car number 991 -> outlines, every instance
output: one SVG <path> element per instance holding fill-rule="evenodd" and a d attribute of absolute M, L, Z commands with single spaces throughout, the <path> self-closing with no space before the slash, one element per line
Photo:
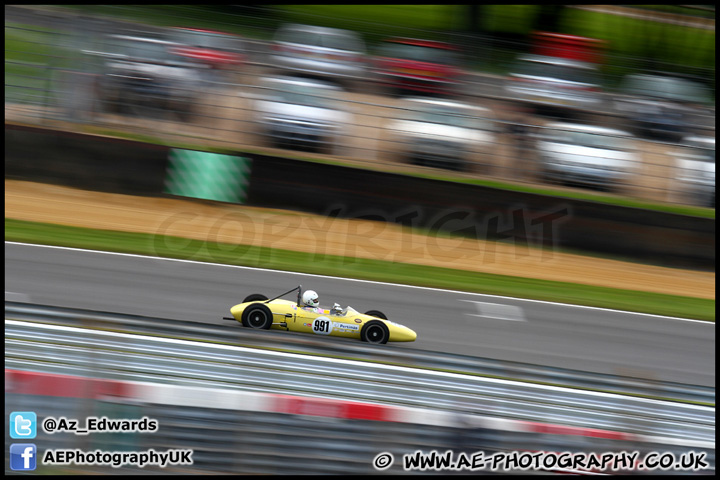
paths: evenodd
<path fill-rule="evenodd" d="M 330 334 L 333 328 L 333 321 L 326 317 L 319 317 L 314 320 L 312 325 L 312 329 L 314 333 L 321 334 L 325 335 Z"/>

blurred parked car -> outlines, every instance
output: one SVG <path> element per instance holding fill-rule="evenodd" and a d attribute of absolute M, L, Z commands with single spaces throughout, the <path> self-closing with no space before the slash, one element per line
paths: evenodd
<path fill-rule="evenodd" d="M 715 208 L 715 137 L 690 136 L 684 138 L 682 142 L 685 147 L 676 156 L 678 170 L 677 179 L 681 193 L 685 194 L 692 204 Z"/>
<path fill-rule="evenodd" d="M 246 61 L 245 49 L 242 38 L 236 35 L 217 31 L 178 27 L 170 30 L 169 39 L 185 46 L 176 48 L 177 54 L 208 66 L 213 73 L 225 73 L 239 69 Z"/>
<path fill-rule="evenodd" d="M 401 157 L 417 165 L 464 171 L 469 170 L 473 164 L 483 156 L 495 142 L 494 126 L 489 109 L 456 101 L 424 98 L 405 98 L 402 105 L 403 118 L 395 121 L 387 128 L 394 139 Z"/>
<path fill-rule="evenodd" d="M 633 152 L 630 134 L 620 130 L 598 126 L 570 123 L 553 122 L 545 125 L 538 137 L 537 146 L 543 174 L 548 181 L 584 185 L 609 189 L 627 182 L 629 178 L 638 167 L 640 159 Z"/>
<path fill-rule="evenodd" d="M 260 117 L 260 124 L 263 134 L 269 137 L 271 144 L 283 148 L 291 148 L 331 154 L 339 146 L 348 126 L 352 121 L 351 115 L 341 110 L 339 101 L 342 89 L 331 83 L 310 79 L 283 77 L 270 77 L 262 80 L 263 94 L 257 101 L 256 110 Z"/>
<path fill-rule="evenodd" d="M 96 94 L 103 110 L 122 113 L 132 113 L 151 108 L 173 113 L 185 119 L 191 114 L 196 103 L 200 89 L 201 77 L 197 70 L 203 67 L 176 53 L 184 45 L 173 42 L 151 38 L 121 35 L 110 35 L 107 39 L 102 51 L 83 51 L 97 58 L 101 59 Z"/>
<path fill-rule="evenodd" d="M 597 64 L 558 57 L 529 54 L 519 57 L 511 69 L 508 81 L 505 88 L 510 99 L 532 106 L 537 113 L 558 116 L 572 116 L 579 112 L 591 111 L 599 107 L 602 102 L 599 71 Z"/>
<path fill-rule="evenodd" d="M 546 56 L 563 58 L 585 62 L 599 64 L 603 62 L 603 52 L 607 46 L 607 42 L 599 39 L 582 36 L 565 34 L 555 32 L 541 31 L 534 31 L 531 35 L 531 44 L 532 48 L 531 53 Z"/>
<path fill-rule="evenodd" d="M 703 113 L 701 109 L 713 103 L 709 89 L 700 83 L 683 78 L 666 75 L 637 74 L 625 76 L 621 85 L 621 93 L 616 100 L 616 109 L 626 115 L 639 135 L 646 137 L 676 142 L 686 135 L 695 122 L 692 117 Z"/>
<path fill-rule="evenodd" d="M 347 88 L 367 79 L 366 47 L 360 35 L 353 31 L 324 27 L 294 24 L 285 24 L 277 31 L 272 44 L 271 63 L 284 73 L 319 78 L 336 82 Z"/>
<path fill-rule="evenodd" d="M 443 42 L 403 38 L 391 38 L 384 41 L 375 60 L 375 73 L 380 83 L 395 90 L 447 94 L 455 94 L 461 78 L 461 57 L 459 49 L 454 45 Z"/>

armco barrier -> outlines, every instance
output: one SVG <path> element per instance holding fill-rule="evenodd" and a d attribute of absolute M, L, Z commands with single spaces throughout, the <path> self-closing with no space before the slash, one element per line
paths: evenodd
<path fill-rule="evenodd" d="M 499 189 L 398 175 L 375 171 L 265 156 L 236 153 L 253 161 L 246 203 L 255 206 L 293 209 L 348 218 L 358 217 L 402 224 L 408 226 L 457 232 L 484 239 L 511 240 L 518 244 L 550 249 L 563 248 L 605 253 L 675 266 L 688 266 L 714 271 L 715 251 L 715 219 L 693 217 Z M 6 125 L 6 177 L 62 184 L 88 189 L 133 194 L 162 195 L 166 178 L 169 151 L 167 147 L 94 136 Z"/>
<path fill-rule="evenodd" d="M 715 405 L 715 388 L 667 382 L 647 382 L 642 379 L 500 360 L 495 359 L 404 348 L 395 350 L 390 346 L 367 345 L 361 342 L 329 342 L 305 335 L 288 335 L 283 332 L 263 331 L 241 328 L 234 324 L 216 325 L 189 321 L 155 318 L 133 315 L 5 301 L 5 318 L 71 326 L 189 339 L 201 341 L 228 342 L 238 345 L 252 345 L 259 348 L 286 349 L 309 354 L 332 355 L 361 360 L 459 372 L 468 374 L 510 379 L 625 394 L 646 396 L 702 404 Z"/>
<path fill-rule="evenodd" d="M 30 370 L 67 375 L 83 374 L 123 382 L 139 380 L 174 384 L 179 386 L 238 390 L 250 392 L 323 397 L 346 401 L 477 415 L 486 415 L 518 421 L 547 423 L 667 438 L 685 445 L 714 443 L 714 407 L 701 406 L 665 401 L 414 368 L 274 351 L 231 345 L 29 322 L 5 320 L 5 368 Z M 364 409 L 365 415 L 385 415 Z"/>
<path fill-rule="evenodd" d="M 55 448 L 71 448 L 136 451 L 152 448 L 159 452 L 171 448 L 192 449 L 193 466 L 142 469 L 148 473 L 301 473 L 306 474 L 329 473 L 378 473 L 371 464 L 378 453 L 388 452 L 395 457 L 395 464 L 383 473 L 403 473 L 401 456 L 415 452 L 448 451 L 471 454 L 481 450 L 487 455 L 499 452 L 618 452 L 627 451 L 684 453 L 690 450 L 705 454 L 708 468 L 699 473 L 713 473 L 715 469 L 715 443 L 692 442 L 685 444 L 674 440 L 605 430 L 510 420 L 486 415 L 476 415 L 311 397 L 294 396 L 136 381 L 117 381 L 73 375 L 63 375 L 5 369 L 6 415 L 11 411 L 35 411 L 40 423 L 47 417 L 81 419 L 88 416 L 139 419 L 145 416 L 158 422 L 158 432 L 123 436 L 54 434 L 40 433 L 35 441 L 40 452 Z M 588 469 L 554 469 L 558 473 L 599 473 Z M 104 473 L 112 469 L 95 466 L 83 470 L 87 473 Z"/>

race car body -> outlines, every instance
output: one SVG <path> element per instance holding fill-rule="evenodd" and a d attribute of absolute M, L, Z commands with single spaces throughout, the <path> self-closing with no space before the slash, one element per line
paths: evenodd
<path fill-rule="evenodd" d="M 302 287 L 300 286 L 285 294 L 298 290 L 298 297 L 296 301 L 284 300 L 277 297 L 271 299 L 259 294 L 250 295 L 241 303 L 234 306 L 230 309 L 233 319 L 238 321 L 245 327 L 257 329 L 273 329 L 314 334 L 318 335 L 343 337 L 356 339 L 371 343 L 382 344 L 389 342 L 407 342 L 414 341 L 418 335 L 409 328 L 388 320 L 382 312 L 371 310 L 363 314 L 349 306 L 343 309 L 336 304 L 332 309 L 316 306 L 305 305 L 301 300 Z"/>

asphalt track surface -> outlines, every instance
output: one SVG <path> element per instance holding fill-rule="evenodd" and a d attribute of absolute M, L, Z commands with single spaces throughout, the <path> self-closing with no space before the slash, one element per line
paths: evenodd
<path fill-rule="evenodd" d="M 229 314 L 229 308 L 251 293 L 260 293 L 273 297 L 300 285 L 318 291 L 322 305 L 349 305 L 360 311 L 381 310 L 392 320 L 410 327 L 418 333 L 418 341 L 411 343 L 392 344 L 391 348 L 408 348 L 452 353 L 642 378 L 707 386 L 715 386 L 715 327 L 714 323 L 493 296 L 267 270 L 127 255 L 28 245 L 5 242 L 5 300 L 228 325 L 229 329 L 242 327 L 221 319 Z M 343 340 L 326 338 L 328 342 Z"/>

